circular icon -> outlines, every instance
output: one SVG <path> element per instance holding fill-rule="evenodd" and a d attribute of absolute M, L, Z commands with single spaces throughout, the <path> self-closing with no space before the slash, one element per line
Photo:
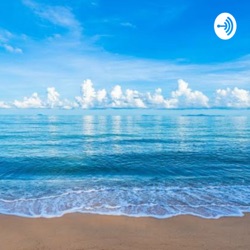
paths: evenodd
<path fill-rule="evenodd" d="M 218 15 L 214 23 L 214 29 L 216 34 L 220 39 L 224 40 L 228 40 L 232 38 L 235 34 L 237 29 L 237 24 L 235 19 L 231 14 L 227 13 L 220 13 L 222 14 Z"/>

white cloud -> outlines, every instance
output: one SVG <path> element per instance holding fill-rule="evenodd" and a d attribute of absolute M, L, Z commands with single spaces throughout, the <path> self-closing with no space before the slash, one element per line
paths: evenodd
<path fill-rule="evenodd" d="M 17 63 L 13 60 L 0 60 L 0 71 L 1 79 L 8 84 L 12 84 L 19 88 L 21 93 L 24 88 L 34 84 L 33 79 L 36 79 L 36 85 L 44 86 L 46 84 L 55 83 L 55 87 L 59 88 L 61 84 L 66 85 L 70 85 L 76 88 L 78 83 L 83 79 L 90 78 L 96 82 L 104 82 L 108 84 L 104 86 L 108 88 L 117 83 L 122 84 L 135 84 L 135 86 L 149 83 L 150 85 L 160 83 L 159 87 L 165 91 L 163 83 L 167 82 L 171 86 L 176 79 L 182 77 L 189 80 L 196 89 L 202 84 L 201 90 L 205 89 L 210 92 L 216 88 L 224 88 L 225 84 L 229 87 L 234 87 L 236 82 L 238 87 L 245 88 L 249 86 L 250 72 L 250 56 L 246 57 L 230 62 L 211 64 L 194 64 L 175 61 L 141 59 L 109 53 L 102 48 L 96 46 L 90 38 L 81 36 L 82 39 L 77 39 L 73 36 L 63 33 L 57 36 L 40 41 L 27 37 L 26 40 L 18 40 L 18 47 L 22 47 L 29 52 L 24 58 L 20 56 Z M 14 79 L 24 82 L 22 87 Z M 70 94 L 71 90 L 70 88 L 67 93 Z M 0 85 L 0 92 L 3 87 Z M 67 57 L 67 63 L 64 62 Z"/>
<path fill-rule="evenodd" d="M 114 101 L 117 100 L 122 99 L 123 95 L 121 86 L 120 85 L 116 85 L 112 90 L 110 94 L 113 101 L 114 99 Z"/>
<path fill-rule="evenodd" d="M 39 96 L 38 93 L 33 93 L 30 97 L 26 97 L 21 101 L 15 100 L 10 107 L 19 108 L 46 108 L 51 109 L 56 108 L 67 109 L 71 109 L 76 108 L 79 106 L 74 102 L 72 102 L 66 99 L 62 100 L 60 99 L 60 95 L 56 90 L 54 87 L 51 87 L 47 88 L 47 99 L 43 101 Z M 1 109 L 1 104 L 0 107 Z"/>
<path fill-rule="evenodd" d="M 109 92 L 105 89 L 96 90 L 91 80 L 87 78 L 81 86 L 81 95 L 75 97 L 75 101 L 71 101 L 66 99 L 61 99 L 60 95 L 54 87 L 47 88 L 47 97 L 43 101 L 36 92 L 29 97 L 25 97 L 22 101 L 15 100 L 12 104 L 7 104 L 1 101 L 0 102 L 0 108 L 47 108 L 51 109 L 55 108 L 66 109 L 73 109 L 80 108 L 85 109 L 108 108 L 151 108 L 155 109 L 160 108 L 170 109 L 187 108 L 212 108 L 216 107 L 223 108 L 250 108 L 250 91 L 237 88 L 231 89 L 229 88 L 216 90 L 216 94 L 214 100 L 210 100 L 204 93 L 190 88 L 188 83 L 182 80 L 178 80 L 178 86 L 176 90 L 171 92 L 169 97 L 164 96 L 161 88 L 157 88 L 153 93 L 149 92 L 145 93 L 130 89 L 123 90 L 120 85 L 115 85 Z"/>
<path fill-rule="evenodd" d="M 17 108 L 44 108 L 44 105 L 42 101 L 38 95 L 37 93 L 33 93 L 31 97 L 24 97 L 23 101 L 19 101 L 15 100 L 13 103 L 13 106 Z"/>
<path fill-rule="evenodd" d="M 126 102 L 128 105 L 128 107 L 137 108 L 146 108 L 146 105 L 143 100 L 143 95 L 137 91 L 135 90 L 127 89 L 125 93 L 125 98 Z"/>
<path fill-rule="evenodd" d="M 80 107 L 84 109 L 91 108 L 99 107 L 101 105 L 105 106 L 105 104 L 107 93 L 105 89 L 99 90 L 97 91 L 94 89 L 92 81 L 89 79 L 88 79 L 84 81 L 81 87 L 81 93 L 83 95 L 75 97 L 76 101 Z"/>
<path fill-rule="evenodd" d="M 178 82 L 178 88 L 177 90 L 172 92 L 172 98 L 169 102 L 176 105 L 176 107 L 188 108 L 192 108 L 194 107 L 197 108 L 205 108 L 209 107 L 209 98 L 201 92 L 199 91 L 194 91 L 190 88 L 188 87 L 188 83 L 180 79 Z"/>
<path fill-rule="evenodd" d="M 0 109 L 4 109 L 11 108 L 11 106 L 2 101 L 0 101 Z"/>
<path fill-rule="evenodd" d="M 96 98 L 98 102 L 98 103 L 102 103 L 105 102 L 105 101 L 107 97 L 107 91 L 104 89 L 97 91 Z"/>
<path fill-rule="evenodd" d="M 165 99 L 162 93 L 162 89 L 158 87 L 152 95 L 149 91 L 146 95 L 146 100 L 150 107 L 161 108 L 174 108 L 175 106 L 175 105 L 170 103 L 170 101 Z"/>
<path fill-rule="evenodd" d="M 79 22 L 76 19 L 70 8 L 65 7 L 63 6 L 56 6 L 41 4 L 31 0 L 23 0 L 24 5 L 25 5 L 34 11 L 35 14 L 42 18 L 47 20 L 55 25 L 61 26 L 62 27 L 67 28 L 72 31 L 77 32 L 77 33 L 81 31 L 81 26 Z"/>
<path fill-rule="evenodd" d="M 143 94 L 140 93 L 136 90 L 127 89 L 124 94 L 120 85 L 116 85 L 112 90 L 109 96 L 110 96 L 110 103 L 108 107 L 117 108 L 146 108 L 146 106 L 143 100 Z"/>
<path fill-rule="evenodd" d="M 93 108 L 144 108 L 146 107 L 143 101 L 140 97 L 141 94 L 137 91 L 128 89 L 123 93 L 121 86 L 117 85 L 108 93 L 106 89 L 96 90 L 95 89 L 91 80 L 87 79 L 82 85 L 82 96 L 77 96 L 75 99 L 79 106 L 84 109 Z"/>
<path fill-rule="evenodd" d="M 61 107 L 62 106 L 62 102 L 60 100 L 60 95 L 56 90 L 54 87 L 51 87 L 47 88 L 47 106 L 51 108 L 57 107 Z"/>
<path fill-rule="evenodd" d="M 11 45 L 10 44 L 11 39 L 15 38 L 15 35 L 14 35 L 10 32 L 8 30 L 0 29 L 0 47 L 4 48 L 6 51 L 12 53 L 21 54 L 23 53 L 22 49 L 21 49 L 17 47 L 15 47 Z"/>
<path fill-rule="evenodd" d="M 22 49 L 14 47 L 8 44 L 2 44 L 1 46 L 7 51 L 11 53 L 23 54 L 21 53 L 23 53 Z"/>
<path fill-rule="evenodd" d="M 188 83 L 182 80 L 178 80 L 178 88 L 177 90 L 172 92 L 171 94 L 171 98 L 169 99 L 165 99 L 160 88 L 156 89 L 154 94 L 148 93 L 147 94 L 147 101 L 152 107 L 165 108 L 205 108 L 209 107 L 209 101 L 208 97 L 201 92 L 199 91 L 192 91 L 192 89 L 188 87 Z"/>
<path fill-rule="evenodd" d="M 120 23 L 121 26 L 131 28 L 135 28 L 137 27 L 133 24 L 129 22 L 124 22 Z"/>
<path fill-rule="evenodd" d="M 211 91 L 217 88 L 224 88 L 225 84 L 232 88 L 236 82 L 238 87 L 245 88 L 249 86 L 250 72 L 250 56 L 227 62 L 200 64 L 194 64 L 187 61 L 183 62 L 178 60 L 159 60 L 138 58 L 131 56 L 125 56 L 108 52 L 99 45 L 103 43 L 95 43 L 92 37 L 84 36 L 80 22 L 76 18 L 72 9 L 61 6 L 56 6 L 55 3 L 43 4 L 44 1 L 23 0 L 23 3 L 39 17 L 37 20 L 46 20 L 50 22 L 50 29 L 47 29 L 48 22 L 45 29 L 46 38 L 40 39 L 29 37 L 24 41 L 17 43 L 7 42 L 6 39 L 12 39 L 14 34 L 7 31 L 0 31 L 0 39 L 4 39 L 3 43 L 10 45 L 14 48 L 19 47 L 28 52 L 25 57 L 19 56 L 18 61 L 14 60 L 0 60 L 0 73 L 2 81 L 7 84 L 11 84 L 21 92 L 30 86 L 35 84 L 39 88 L 51 82 L 55 82 L 55 87 L 59 88 L 61 84 L 65 86 L 70 85 L 76 88 L 78 82 L 88 77 L 97 82 L 104 82 L 110 85 L 105 88 L 109 88 L 117 83 L 122 84 L 130 84 L 141 85 L 147 83 L 151 84 L 168 82 L 169 85 L 174 84 L 175 79 L 182 77 L 189 80 L 195 88 L 202 84 L 202 90 Z M 69 29 L 69 33 L 62 32 L 58 35 L 52 34 L 54 32 L 58 33 L 62 30 L 55 27 L 55 25 Z M 130 27 L 130 23 L 118 19 L 118 24 Z M 176 104 L 167 102 L 162 105 L 176 106 Z M 79 35 L 78 39 L 70 34 L 75 32 Z M 95 34 L 98 36 L 109 36 L 109 34 Z M 0 92 L 4 91 L 4 86 L 0 86 Z M 165 90 L 164 85 L 158 85 L 161 89 Z M 73 94 L 69 88 L 67 94 Z M 39 29 L 45 26 L 40 25 Z M 36 83 L 33 83 L 34 79 L 36 79 Z M 22 86 L 18 82 L 23 82 Z M 67 57 L 67 63 L 64 62 Z"/>
<path fill-rule="evenodd" d="M 110 94 L 111 102 L 111 107 L 116 108 L 124 108 L 125 106 L 124 101 L 125 97 L 124 97 L 122 89 L 120 85 L 116 85 L 112 90 Z"/>
<path fill-rule="evenodd" d="M 95 88 L 94 90 L 93 83 L 92 84 L 91 80 L 87 79 L 82 85 L 82 97 L 83 95 L 82 100 L 84 108 L 85 107 L 90 107 L 94 105 L 94 103 L 93 103 L 95 99 L 96 95 Z"/>
<path fill-rule="evenodd" d="M 63 105 L 60 107 L 63 109 L 69 110 L 77 108 L 79 108 L 79 106 L 76 102 L 72 102 L 66 99 L 63 101 Z"/>
<path fill-rule="evenodd" d="M 178 89 L 172 92 L 171 98 L 167 99 L 163 96 L 161 88 L 156 89 L 153 94 L 149 92 L 145 93 L 141 93 L 136 90 L 127 89 L 123 91 L 121 86 L 119 85 L 114 86 L 109 94 L 105 89 L 96 91 L 91 80 L 89 79 L 83 82 L 82 89 L 82 97 L 76 97 L 76 100 L 80 107 L 85 109 L 90 108 L 96 108 L 100 107 L 105 108 L 194 108 L 199 108 L 203 107 L 207 108 L 209 100 L 202 92 L 198 91 L 193 91 L 189 88 L 187 83 L 182 80 L 178 80 Z"/>
<path fill-rule="evenodd" d="M 7 30 L 3 29 L 0 28 L 0 42 L 6 43 L 7 42 L 13 37 L 13 34 Z"/>
<path fill-rule="evenodd" d="M 216 92 L 215 106 L 219 107 L 238 108 L 249 108 L 250 106 L 250 91 L 249 91 L 235 87 L 234 89 L 227 88 L 225 89 L 218 89 Z"/>

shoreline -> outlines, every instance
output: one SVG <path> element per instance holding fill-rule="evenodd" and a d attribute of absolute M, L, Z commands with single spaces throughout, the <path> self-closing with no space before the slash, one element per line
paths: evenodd
<path fill-rule="evenodd" d="M 250 244 L 250 213 L 245 213 L 243 217 L 225 217 L 218 219 L 206 219 L 195 216 L 187 215 L 180 215 L 165 219 L 159 219 L 147 217 L 137 217 L 117 216 L 71 213 L 61 217 L 51 218 L 27 218 L 10 215 L 0 215 L 0 237 L 1 247 L 6 250 L 32 250 L 36 249 L 87 250 L 89 249 L 104 250 L 144 249 L 169 250 L 196 250 L 210 249 L 217 250 L 236 250 L 240 249 L 244 250 L 248 248 Z"/>
<path fill-rule="evenodd" d="M 242 215 L 238 214 L 232 215 L 224 215 L 216 217 L 207 217 L 196 214 L 178 214 L 172 215 L 168 217 L 147 215 L 135 215 L 119 214 L 115 214 L 95 213 L 96 212 L 91 213 L 75 211 L 74 212 L 70 211 L 72 212 L 67 212 L 60 215 L 50 216 L 37 216 L 31 217 L 33 216 L 27 216 L 19 214 L 1 214 L 0 212 L 0 217 L 3 216 L 15 217 L 19 218 L 30 219 L 56 219 L 61 218 L 65 216 L 69 216 L 73 214 L 75 214 L 87 216 L 97 216 L 118 217 L 130 218 L 141 219 L 149 219 L 162 220 L 166 220 L 171 219 L 177 217 L 191 217 L 198 218 L 206 220 L 218 220 L 228 218 L 242 218 L 249 214 L 250 217 L 250 212 L 242 212 Z"/>

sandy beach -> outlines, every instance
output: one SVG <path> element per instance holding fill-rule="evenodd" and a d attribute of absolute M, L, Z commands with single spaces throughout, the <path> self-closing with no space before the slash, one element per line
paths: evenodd
<path fill-rule="evenodd" d="M 127 249 L 160 250 L 179 250 L 183 249 L 188 250 L 211 250 L 236 250 L 240 249 L 244 250 L 249 249 L 250 243 L 250 215 L 248 214 L 240 218 L 234 217 L 215 220 L 209 220 L 191 216 L 178 216 L 173 218 L 160 220 L 151 218 L 134 218 L 118 216 L 110 216 L 75 214 L 70 214 L 59 218 L 45 219 L 33 219 L 1 215 L 0 218 L 0 235 L 1 249 L 8 250 L 40 250 L 44 249 L 63 250 L 123 250 Z"/>

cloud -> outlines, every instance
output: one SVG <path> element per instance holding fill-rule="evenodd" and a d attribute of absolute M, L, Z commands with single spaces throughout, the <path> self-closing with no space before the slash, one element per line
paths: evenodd
<path fill-rule="evenodd" d="M 192 89 L 188 87 L 188 83 L 182 80 L 179 80 L 178 83 L 178 88 L 177 90 L 172 92 L 172 99 L 169 101 L 177 107 L 181 107 L 185 108 L 186 107 L 190 108 L 194 107 L 198 107 L 202 108 L 202 107 L 206 108 L 209 107 L 209 98 L 201 92 L 199 91 L 192 91 Z"/>
<path fill-rule="evenodd" d="M 146 93 L 146 98 L 145 96 L 146 101 L 150 107 L 161 108 L 173 108 L 177 105 L 171 104 L 171 101 L 165 99 L 162 93 L 162 89 L 161 88 L 157 88 L 153 94 L 152 94 L 149 92 Z"/>
<path fill-rule="evenodd" d="M 56 90 L 54 87 L 51 87 L 47 88 L 47 106 L 51 108 L 57 107 L 61 107 L 62 106 L 62 102 L 60 100 L 60 95 Z"/>
<path fill-rule="evenodd" d="M 15 38 L 16 38 L 12 33 L 7 30 L 1 29 L 0 30 L 0 47 L 4 48 L 7 52 L 19 54 L 21 54 L 23 53 L 22 49 L 21 49 L 17 47 L 12 46 L 10 43 L 11 40 Z"/>
<path fill-rule="evenodd" d="M 50 87 L 48 88 L 47 89 L 47 100 L 43 103 L 44 108 L 48 108 L 51 109 L 55 108 L 68 109 L 72 109 L 78 107 L 78 106 L 76 102 L 72 102 L 66 99 L 61 100 L 60 95 L 56 90 L 54 87 Z"/>
<path fill-rule="evenodd" d="M 0 98 L 5 98 L 4 90 L 5 84 L 10 84 L 15 88 L 17 93 L 21 92 L 23 97 L 27 94 L 24 91 L 35 85 L 37 91 L 42 91 L 42 87 L 47 86 L 52 82 L 56 88 L 62 88 L 62 93 L 73 95 L 72 89 L 76 88 L 79 82 L 83 79 L 90 78 L 99 84 L 103 82 L 108 89 L 118 83 L 122 86 L 130 85 L 129 86 L 141 91 L 151 91 L 152 95 L 156 94 L 156 98 L 160 98 L 160 94 L 154 93 L 155 83 L 163 92 L 170 89 L 178 78 L 183 78 L 191 82 L 194 89 L 200 88 L 211 93 L 215 88 L 225 88 L 225 84 L 229 87 L 234 87 L 236 82 L 238 87 L 245 88 L 249 86 L 250 72 L 250 56 L 227 62 L 195 64 L 188 61 L 151 59 L 139 58 L 112 53 L 107 51 L 101 47 L 101 43 L 97 43 L 88 35 L 84 36 L 81 25 L 74 14 L 74 10 L 66 6 L 58 6 L 63 4 L 63 2 L 55 1 L 22 0 L 25 6 L 31 10 L 35 15 L 34 26 L 36 20 L 48 21 L 45 26 L 37 26 L 39 30 L 38 36 L 30 37 L 18 43 L 13 43 L 14 34 L 8 31 L 0 29 L 0 43 L 12 46 L 4 48 L 19 54 L 19 47 L 26 53 L 26 57 L 17 55 L 15 60 L 3 58 L 0 61 L 0 69 L 1 81 L 5 83 L 0 85 Z M 173 107 L 177 106 L 175 97 L 174 99 L 160 102 L 159 106 Z M 117 25 L 132 26 L 126 20 L 116 19 L 115 21 Z M 15 93 L 11 92 L 7 98 L 16 99 Z M 54 26 L 64 27 L 68 32 L 64 32 L 59 28 Z M 111 34 L 95 34 L 95 36 L 107 36 Z M 70 34 L 79 34 L 78 39 Z M 165 10 L 173 10 L 170 8 L 166 7 Z M 86 7 L 86 12 L 90 11 Z M 71 5 L 73 9 L 75 5 Z"/>
<path fill-rule="evenodd" d="M 7 30 L 3 29 L 0 28 L 0 42 L 6 43 L 7 42 L 13 37 L 13 34 Z"/>
<path fill-rule="evenodd" d="M 77 103 L 73 102 L 70 102 L 70 101 L 66 99 L 62 100 L 60 99 L 60 95 L 56 90 L 54 87 L 50 87 L 48 88 L 47 89 L 47 96 L 46 100 L 42 100 L 39 96 L 38 93 L 34 93 L 29 97 L 24 97 L 22 101 L 15 100 L 10 107 L 18 108 L 22 109 L 35 108 L 44 108 L 51 109 L 56 108 L 67 109 L 71 109 L 76 108 L 78 107 Z M 0 107 L 1 109 L 1 104 Z"/>
<path fill-rule="evenodd" d="M 22 49 L 14 47 L 10 45 L 6 44 L 2 44 L 1 47 L 2 47 L 7 51 L 13 53 L 22 54 L 23 53 Z"/>
<path fill-rule="evenodd" d="M 121 86 L 117 85 L 108 93 L 106 89 L 96 90 L 95 89 L 91 80 L 87 78 L 82 85 L 82 95 L 75 98 L 79 106 L 84 109 L 93 108 L 145 108 L 146 106 L 140 98 L 140 93 L 137 91 L 128 89 L 123 93 Z"/>
<path fill-rule="evenodd" d="M 93 108 L 97 108 L 102 106 L 100 105 L 106 106 L 106 99 L 107 93 L 105 89 L 100 90 L 96 91 L 93 86 L 93 84 L 91 80 L 88 79 L 84 81 L 81 87 L 81 89 L 82 95 L 80 96 L 75 97 L 76 101 L 76 102 L 79 106 L 80 107 L 84 109 Z"/>
<path fill-rule="evenodd" d="M 2 101 L 0 101 L 0 109 L 4 109 L 11 108 L 11 106 Z"/>
<path fill-rule="evenodd" d="M 176 91 L 172 91 L 171 96 L 171 98 L 167 99 L 165 99 L 162 93 L 162 89 L 160 88 L 156 89 L 154 94 L 148 93 L 147 94 L 147 102 L 151 107 L 166 108 L 208 108 L 209 106 L 209 98 L 201 92 L 199 91 L 192 91 L 192 89 L 188 87 L 188 83 L 182 80 L 178 80 L 178 88 Z"/>
<path fill-rule="evenodd" d="M 24 97 L 23 101 L 19 101 L 15 100 L 13 103 L 13 106 L 17 108 L 44 108 L 43 102 L 42 101 L 38 95 L 37 93 L 34 93 L 30 96 L 32 97 Z"/>
<path fill-rule="evenodd" d="M 52 24 L 66 28 L 77 33 L 81 32 L 81 26 L 80 24 L 75 17 L 70 8 L 69 8 L 62 6 L 56 6 L 41 4 L 31 0 L 23 0 L 23 4 L 30 8 L 35 14 L 44 19 L 52 23 Z"/>
<path fill-rule="evenodd" d="M 129 22 L 123 22 L 119 24 L 124 27 L 133 28 L 133 29 L 137 27 L 133 24 Z"/>
<path fill-rule="evenodd" d="M 219 107 L 236 108 L 250 108 L 250 91 L 249 91 L 235 87 L 236 88 L 230 89 L 231 88 L 222 89 L 218 89 L 216 92 L 215 106 Z"/>
<path fill-rule="evenodd" d="M 77 39 L 73 36 L 63 33 L 52 35 L 43 40 L 39 40 L 28 37 L 18 41 L 14 47 L 20 47 L 27 52 L 25 57 L 19 55 L 17 60 L 0 60 L 0 73 L 2 82 L 13 85 L 21 92 L 25 89 L 34 84 L 39 88 L 52 82 L 57 89 L 63 85 L 66 90 L 68 85 L 76 88 L 78 83 L 83 79 L 90 78 L 98 83 L 105 82 L 108 88 L 118 83 L 124 86 L 127 84 L 132 85 L 141 90 L 148 88 L 144 91 L 153 91 L 153 84 L 157 84 L 163 91 L 168 90 L 178 78 L 184 78 L 192 83 L 193 88 L 198 88 L 202 85 L 201 89 L 211 91 L 218 87 L 222 88 L 226 83 L 228 87 L 234 87 L 236 82 L 242 88 L 249 86 L 250 72 L 250 56 L 249 56 L 230 62 L 211 64 L 199 64 L 184 63 L 180 61 L 155 60 L 151 59 L 143 59 L 110 53 L 92 43 L 91 39 L 84 37 Z M 6 31 L 1 33 L 4 39 L 16 36 L 15 34 Z M 4 86 L 0 86 L 0 98 L 4 90 Z M 64 93 L 69 94 L 73 88 L 70 88 Z M 24 83 L 21 87 L 20 81 Z M 64 62 L 67 57 L 67 63 Z M 35 84 L 33 79 L 36 79 Z M 168 82 L 168 84 L 163 83 Z"/>
<path fill-rule="evenodd" d="M 109 107 L 116 108 L 146 108 L 146 106 L 143 99 L 143 94 L 142 94 L 136 90 L 127 89 L 124 93 L 120 85 L 116 85 L 112 90 L 110 94 L 110 102 Z"/>
<path fill-rule="evenodd" d="M 42 100 L 37 93 L 33 93 L 30 97 L 24 97 L 22 101 L 15 100 L 13 103 L 7 104 L 3 102 L 0 102 L 0 108 L 45 108 L 52 109 L 56 108 L 63 109 L 89 109 L 128 108 L 143 109 L 147 108 L 156 109 L 173 109 L 188 108 L 192 109 L 203 108 L 250 108 L 250 91 L 237 88 L 231 89 L 229 88 L 216 90 L 215 96 L 214 100 L 210 100 L 205 94 L 200 91 L 194 90 L 190 88 L 188 83 L 183 80 L 179 79 L 177 89 L 171 92 L 169 97 L 164 96 L 161 88 L 157 88 L 154 92 L 141 92 L 137 90 L 129 89 L 123 90 L 120 85 L 115 85 L 109 92 L 105 89 L 96 90 L 93 83 L 90 79 L 86 79 L 81 86 L 81 95 L 75 97 L 73 101 L 66 99 L 61 99 L 60 95 L 54 87 L 47 88 L 47 95 L 45 100 Z"/>

